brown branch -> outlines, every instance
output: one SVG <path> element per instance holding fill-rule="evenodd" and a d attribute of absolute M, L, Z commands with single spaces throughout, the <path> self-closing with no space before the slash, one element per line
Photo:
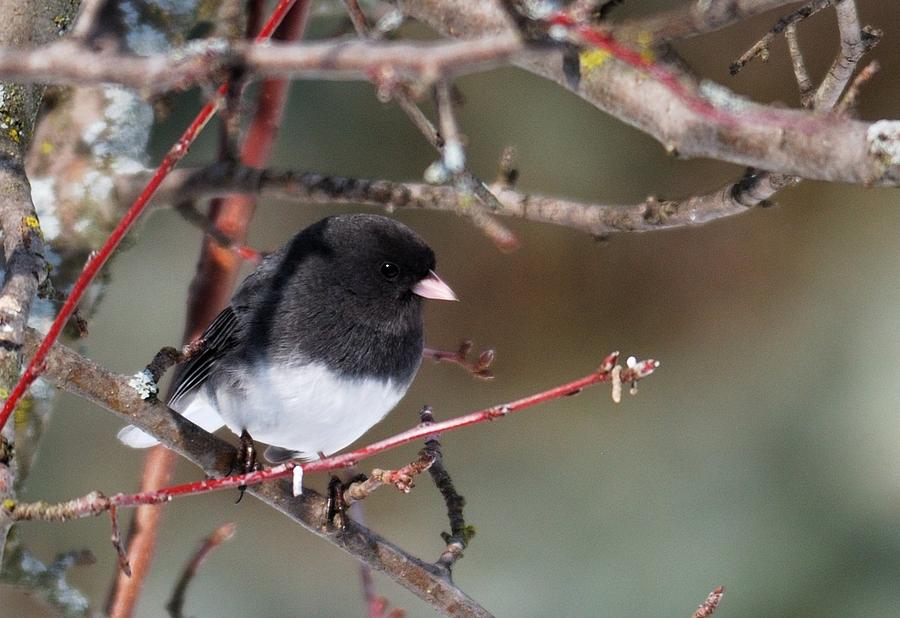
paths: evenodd
<path fill-rule="evenodd" d="M 150 432 L 169 448 L 199 466 L 209 475 L 220 476 L 229 469 L 234 456 L 234 447 L 209 434 L 158 402 L 142 400 L 128 384 L 128 378 L 108 371 L 60 344 L 55 344 L 48 358 L 44 377 L 61 388 L 87 399 L 108 410 L 127 423 L 133 423 Z M 329 532 L 322 528 L 326 510 L 326 499 L 308 488 L 301 496 L 293 497 L 289 483 L 267 483 L 248 488 L 247 492 L 278 510 L 314 534 L 339 547 L 358 560 L 382 572 L 445 614 L 484 617 L 491 615 L 450 582 L 434 567 L 408 554 L 382 537 L 351 521 L 344 532 Z M 40 334 L 29 330 L 26 339 L 26 352 L 33 353 L 40 341 Z"/>
<path fill-rule="evenodd" d="M 263 44 L 210 40 L 171 53 L 146 56 L 94 51 L 75 42 L 65 41 L 37 48 L 0 47 L 0 77 L 21 83 L 87 84 L 92 83 L 115 83 L 130 87 L 149 95 L 188 88 L 196 84 L 217 81 L 231 70 L 238 69 L 256 77 L 274 77 L 304 79 L 353 79 L 416 83 L 420 88 L 440 79 L 498 67 L 523 50 L 521 42 L 512 33 L 464 42 L 388 42 L 369 40 L 345 40 L 288 44 L 275 42 Z"/>
<path fill-rule="evenodd" d="M 364 500 L 383 485 L 392 485 L 402 493 L 409 493 L 415 485 L 414 478 L 430 468 L 434 462 L 434 457 L 429 453 L 422 450 L 418 458 L 405 466 L 395 470 L 386 470 L 378 468 L 373 469 L 368 477 L 362 480 L 351 483 L 343 492 L 343 500 L 348 505 Z"/>
<path fill-rule="evenodd" d="M 872 30 L 860 30 L 854 0 L 839 0 L 836 4 L 837 17 L 841 41 L 841 50 L 830 71 L 814 91 L 803 61 L 795 28 L 798 20 L 790 21 L 785 29 L 785 33 L 797 82 L 800 89 L 801 101 L 804 107 L 820 110 L 830 110 L 834 108 L 852 75 L 863 54 L 876 45 L 882 33 Z M 758 173 L 754 170 L 750 170 L 745 178 L 752 177 L 752 183 L 747 183 L 746 190 L 752 190 L 761 203 L 766 201 L 778 191 L 786 187 L 799 184 L 801 177 L 769 172 Z M 795 16 L 804 10 L 803 9 L 791 15 Z M 808 10 L 812 5 L 803 8 Z M 839 116 L 842 111 L 837 109 Z"/>
<path fill-rule="evenodd" d="M 197 196 L 244 193 L 311 204 L 381 206 L 389 209 L 404 208 L 456 212 L 464 195 L 455 187 L 381 180 L 356 179 L 312 173 L 264 171 L 215 166 L 199 170 L 182 169 L 174 172 L 161 187 L 157 197 L 159 204 L 186 195 Z M 650 197 L 642 203 L 627 205 L 594 204 L 519 192 L 502 184 L 491 186 L 500 206 L 494 213 L 498 215 L 564 226 L 602 237 L 621 232 L 641 232 L 698 225 L 744 212 L 766 200 L 772 194 L 757 195 L 758 188 L 751 176 L 707 194 L 675 201 Z M 117 183 L 120 199 L 127 199 L 144 174 L 119 178 Z"/>
<path fill-rule="evenodd" d="M 831 109 L 836 105 L 850 80 L 861 57 L 878 43 L 882 35 L 881 31 L 869 27 L 861 28 L 854 0 L 836 0 L 835 8 L 840 37 L 841 49 L 815 93 L 815 106 L 820 109 Z"/>
<path fill-rule="evenodd" d="M 560 52 L 546 49 L 524 51 L 501 11 L 468 11 L 472 3 L 444 0 L 431 0 L 404 4 L 407 13 L 446 34 L 474 38 L 463 43 L 390 44 L 362 41 L 317 43 L 306 46 L 259 46 L 215 48 L 192 52 L 188 57 L 204 56 L 204 74 L 211 74 L 209 55 L 232 67 L 236 53 L 246 71 L 321 77 L 364 78 L 379 82 L 409 82 L 430 83 L 462 71 L 477 70 L 509 61 L 575 91 L 582 98 L 658 139 L 668 151 L 685 156 L 703 156 L 812 179 L 883 185 L 900 185 L 900 150 L 893 128 L 851 120 L 826 118 L 819 115 L 751 103 L 710 82 L 690 87 L 691 77 L 669 68 L 690 96 L 674 94 L 667 85 L 647 79 L 644 72 L 613 61 L 591 68 L 574 87 L 562 68 Z M 74 63 L 79 54 L 68 50 L 58 54 L 60 79 L 70 70 L 81 78 L 104 79 L 128 76 L 135 86 L 151 81 L 157 87 L 171 75 L 194 79 L 194 72 L 170 66 L 160 57 L 141 59 L 115 57 L 115 68 L 104 61 Z M 45 65 L 20 68 L 30 52 L 7 49 L 0 57 L 0 67 L 26 74 L 40 66 L 42 79 L 48 79 Z M 711 100 L 723 114 L 715 121 L 688 105 L 685 100 Z M 137 63 L 158 62 L 156 68 Z"/>
<path fill-rule="evenodd" d="M 166 608 L 172 618 L 182 618 L 186 594 L 188 587 L 205 561 L 209 554 L 222 544 L 231 540 L 236 530 L 236 523 L 225 523 L 217 528 L 203 540 L 185 567 L 178 579 Z"/>
<path fill-rule="evenodd" d="M 793 69 L 799 90 L 801 104 L 804 108 L 808 108 L 812 107 L 813 101 L 813 94 L 814 88 L 811 79 L 809 75 L 801 52 L 797 35 L 796 24 L 790 24 L 785 30 L 785 37 L 788 47 Z"/>
<path fill-rule="evenodd" d="M 590 103 L 657 139 L 668 151 L 684 157 L 708 157 L 812 179 L 895 186 L 900 184 L 900 135 L 900 120 L 880 121 L 887 124 L 857 122 L 804 111 L 781 109 L 751 102 L 718 85 L 705 82 L 690 87 L 691 78 L 668 66 L 693 96 L 710 100 L 717 109 L 728 110 L 733 122 L 714 121 L 692 109 L 663 84 L 647 79 L 645 74 L 618 62 L 608 62 L 584 72 L 577 88 L 571 85 L 563 69 L 562 56 L 558 51 L 534 50 L 511 60 L 518 66 L 560 84 Z M 465 38 L 510 31 L 506 16 L 492 3 L 462 2 L 458 0 L 421 0 L 402 4 L 408 15 L 447 35 Z"/>
<path fill-rule="evenodd" d="M 21 364 L 21 351 L 25 337 L 25 329 L 38 288 L 47 275 L 47 266 L 44 256 L 44 241 L 25 170 L 25 156 L 33 134 L 35 120 L 44 92 L 44 87 L 9 83 L 0 81 L 0 226 L 4 264 L 2 287 L 0 291 L 0 389 L 5 400 L 18 380 Z M 52 0 L 41 4 L 8 2 L 0 4 L 0 46 L 19 46 L 27 43 L 40 45 L 55 39 L 71 25 L 78 3 L 62 0 Z M 18 473 L 13 451 L 14 429 L 9 427 L 0 434 L 0 501 L 13 497 Z M 0 515 L 0 565 L 6 540 L 12 521 Z"/>

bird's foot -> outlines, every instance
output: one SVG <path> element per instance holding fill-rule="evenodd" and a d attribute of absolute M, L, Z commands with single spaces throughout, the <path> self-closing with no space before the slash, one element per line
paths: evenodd
<path fill-rule="evenodd" d="M 354 483 L 366 479 L 366 476 L 361 474 L 354 477 L 345 483 L 338 477 L 332 474 L 328 487 L 328 497 L 326 507 L 326 527 L 331 530 L 346 531 L 350 520 L 347 513 L 348 509 L 348 505 L 344 497 L 344 493 L 347 488 Z"/>
<path fill-rule="evenodd" d="M 257 451 L 253 439 L 247 431 L 243 430 L 240 436 L 238 449 L 233 467 L 240 474 L 245 474 L 262 469 L 257 460 Z M 246 484 L 238 486 L 239 495 L 235 503 L 240 503 L 247 488 Z"/>

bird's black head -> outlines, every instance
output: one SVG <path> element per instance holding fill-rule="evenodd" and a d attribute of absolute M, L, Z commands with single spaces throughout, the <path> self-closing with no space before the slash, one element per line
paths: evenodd
<path fill-rule="evenodd" d="M 429 294 L 425 288 L 432 282 L 440 282 L 434 273 L 435 255 L 429 246 L 414 232 L 405 225 L 383 216 L 363 214 L 329 216 L 314 226 L 330 255 L 331 281 L 362 301 L 392 300 L 417 302 L 419 296 L 450 299 L 452 293 L 446 285 L 441 283 L 446 289 L 445 296 Z"/>

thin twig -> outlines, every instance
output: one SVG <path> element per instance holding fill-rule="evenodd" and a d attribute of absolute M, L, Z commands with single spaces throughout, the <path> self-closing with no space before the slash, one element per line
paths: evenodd
<path fill-rule="evenodd" d="M 870 80 L 871 80 L 880 69 L 880 65 L 877 60 L 873 60 L 860 71 L 848 88 L 844 96 L 835 108 L 835 112 L 839 115 L 845 115 L 855 107 L 862 87 Z"/>
<path fill-rule="evenodd" d="M 710 618 L 716 610 L 721 602 L 725 591 L 723 586 L 719 586 L 710 593 L 706 599 L 693 614 L 691 618 Z"/>
<path fill-rule="evenodd" d="M 182 618 L 187 589 L 209 554 L 222 544 L 231 540 L 236 532 L 236 523 L 225 523 L 216 528 L 213 532 L 204 538 L 186 565 L 178 579 L 166 608 L 172 618 Z"/>
<path fill-rule="evenodd" d="M 109 505 L 108 510 L 111 522 L 111 541 L 116 552 L 119 567 L 126 577 L 131 577 L 132 573 L 126 550 L 121 538 L 117 514 L 117 507 L 114 505 Z"/>
<path fill-rule="evenodd" d="M 834 4 L 839 32 L 841 49 L 816 91 L 815 100 L 817 108 L 831 109 L 836 105 L 850 80 L 860 59 L 879 42 L 882 35 L 882 31 L 869 27 L 861 28 L 854 0 L 836 0 Z"/>
<path fill-rule="evenodd" d="M 385 470 L 377 468 L 373 469 L 368 477 L 363 480 L 351 483 L 343 492 L 344 503 L 348 505 L 364 500 L 383 485 L 392 485 L 403 493 L 409 493 L 415 485 L 415 477 L 421 474 L 430 468 L 434 462 L 434 458 L 430 454 L 423 451 L 416 460 L 396 470 Z"/>
<path fill-rule="evenodd" d="M 482 379 L 492 379 L 494 375 L 490 368 L 495 359 L 495 351 L 490 348 L 479 353 L 475 361 L 469 361 L 469 355 L 473 348 L 473 342 L 469 340 L 464 340 L 456 351 L 448 351 L 431 348 L 424 348 L 422 357 L 439 362 L 449 362 L 459 366 L 475 377 Z"/>
<path fill-rule="evenodd" d="M 220 247 L 233 252 L 242 259 L 257 264 L 262 260 L 262 254 L 251 247 L 242 244 L 223 232 L 205 215 L 198 211 L 193 201 L 183 201 L 175 204 L 175 209 L 188 223 L 205 232 L 208 237 Z"/>
<path fill-rule="evenodd" d="M 791 23 L 785 30 L 785 36 L 788 47 L 793 69 L 798 86 L 801 105 L 806 108 L 811 107 L 813 102 L 813 94 L 814 88 L 806 67 L 799 44 L 797 36 L 796 24 Z"/>
<path fill-rule="evenodd" d="M 758 56 L 764 62 L 768 60 L 769 48 L 776 37 L 787 29 L 787 27 L 811 16 L 832 4 L 834 0 L 814 0 L 789 14 L 782 17 L 775 24 L 762 38 L 730 65 L 729 69 L 732 75 L 737 74 L 749 62 Z"/>
<path fill-rule="evenodd" d="M 429 473 L 435 485 L 444 499 L 450 526 L 450 533 L 442 532 L 441 536 L 446 545 L 435 564 L 450 574 L 455 564 L 462 556 L 475 532 L 475 527 L 466 524 L 464 516 L 465 498 L 458 493 L 452 480 L 443 462 L 443 454 L 438 435 L 433 433 L 426 441 L 423 453 L 429 456 L 433 462 L 429 469 Z M 434 419 L 431 407 L 425 406 L 420 412 L 420 419 L 423 424 L 434 424 Z"/>

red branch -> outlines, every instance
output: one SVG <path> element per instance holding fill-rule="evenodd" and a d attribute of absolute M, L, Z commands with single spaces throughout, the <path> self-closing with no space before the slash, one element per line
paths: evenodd
<path fill-rule="evenodd" d="M 206 104 L 166 155 L 145 187 L 100 249 L 90 257 L 63 306 L 53 322 L 41 344 L 0 411 L 0 429 L 4 427 L 16 405 L 25 392 L 41 373 L 47 355 L 88 287 L 129 230 L 142 213 L 159 186 L 168 174 L 186 154 L 194 140 L 219 108 L 221 99 L 227 88 L 223 85 L 213 100 Z M 267 41 L 296 0 L 280 0 L 254 41 L 258 43 Z"/>
<path fill-rule="evenodd" d="M 510 414 L 559 398 L 576 394 L 585 388 L 600 383 L 612 381 L 619 353 L 614 353 L 607 356 L 597 370 L 586 376 L 559 386 L 504 404 L 497 405 L 441 422 L 421 424 L 406 431 L 354 451 L 305 463 L 289 462 L 258 471 L 215 479 L 209 479 L 136 494 L 119 494 L 109 497 L 110 505 L 125 507 L 167 502 L 175 497 L 250 485 L 291 476 L 295 468 L 301 468 L 304 473 L 328 471 L 350 467 L 377 454 L 423 438 L 504 417 Z M 631 362 L 629 367 L 622 369 L 620 375 L 622 382 L 633 383 L 651 374 L 660 364 L 655 360 Z"/>
<path fill-rule="evenodd" d="M 185 341 L 194 341 L 228 300 L 241 264 L 237 256 L 246 257 L 246 252 L 223 248 L 210 239 L 204 243 L 189 294 Z M 138 594 L 152 562 L 163 510 L 149 507 L 137 509 L 132 523 L 127 552 L 134 567 L 134 577 L 117 576 L 110 593 L 108 612 L 112 617 L 132 615 Z M 286 88 L 286 80 L 271 79 L 263 82 L 255 115 L 243 145 L 241 162 L 247 166 L 263 166 L 282 114 Z M 254 201 L 245 196 L 216 200 L 210 207 L 209 217 L 205 221 L 239 245 L 245 241 L 249 223 L 254 211 Z M 161 446 L 152 450 L 145 460 L 141 491 L 154 491 L 169 484 L 175 464 L 175 453 Z M 274 32 L 272 37 L 287 40 L 296 40 L 305 28 L 310 2 L 301 0 L 295 3 Z M 248 37 L 257 31 L 262 17 L 260 9 L 254 8 L 248 26 Z M 265 29 L 260 29 L 257 39 L 266 35 Z"/>

